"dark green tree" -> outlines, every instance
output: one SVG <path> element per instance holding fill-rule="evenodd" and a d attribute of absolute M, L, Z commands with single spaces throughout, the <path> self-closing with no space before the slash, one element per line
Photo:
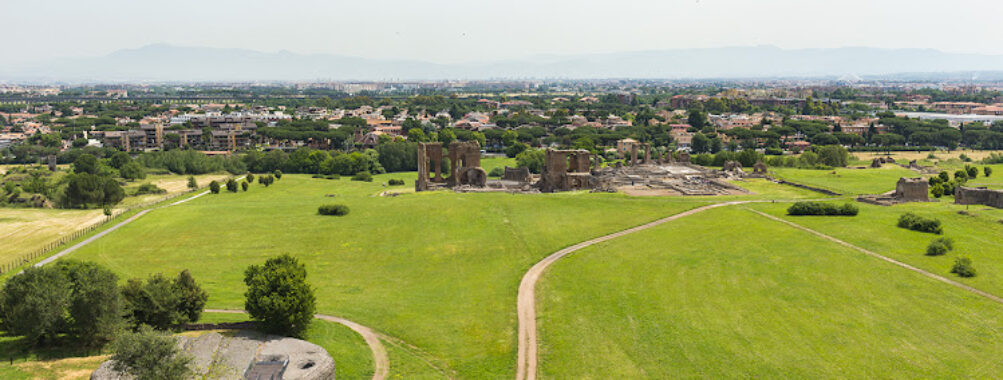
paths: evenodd
<path fill-rule="evenodd" d="M 64 273 L 54 267 L 29 267 L 20 274 L 14 276 L 7 280 L 0 295 L 0 313 L 4 330 L 14 335 L 24 336 L 29 345 L 35 345 L 55 337 L 64 327 L 66 310 L 70 303 L 70 284 Z"/>
<path fill-rule="evenodd" d="M 95 263 L 72 260 L 61 260 L 54 265 L 65 275 L 69 282 L 70 294 L 68 332 L 84 342 L 97 345 L 112 340 L 123 326 L 123 303 L 121 293 L 117 283 L 119 278 L 111 271 Z"/>
<path fill-rule="evenodd" d="M 302 336 L 312 319 L 315 309 L 315 297 L 313 289 L 306 283 L 306 267 L 288 254 L 267 260 L 263 265 L 253 265 L 246 269 L 244 282 L 247 286 L 245 308 L 254 320 L 260 321 L 267 332 L 292 336 Z"/>

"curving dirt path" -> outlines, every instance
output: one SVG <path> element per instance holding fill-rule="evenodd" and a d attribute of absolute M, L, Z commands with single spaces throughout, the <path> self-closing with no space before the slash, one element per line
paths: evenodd
<path fill-rule="evenodd" d="M 315 314 L 314 318 L 341 324 L 351 329 L 363 337 L 372 352 L 373 357 L 374 369 L 373 380 L 383 380 L 387 377 L 389 369 L 389 360 L 386 350 L 380 340 L 380 335 L 370 328 L 340 317 L 321 314 Z M 236 314 L 246 314 L 245 310 L 217 309 L 204 309 L 205 312 Z"/>
<path fill-rule="evenodd" d="M 576 244 L 551 254 L 533 266 L 523 277 L 519 287 L 517 300 L 518 330 L 518 347 L 516 380 L 535 380 L 537 375 L 538 351 L 535 302 L 535 287 L 537 282 L 546 269 L 557 260 L 583 248 L 619 237 L 647 229 L 687 216 L 715 208 L 733 205 L 749 203 L 757 201 L 731 201 L 703 206 L 635 227 Z"/>
<path fill-rule="evenodd" d="M 815 235 L 822 238 L 863 253 L 922 275 L 967 291 L 986 298 L 995 302 L 1003 304 L 1003 298 L 958 282 L 891 258 L 887 257 L 866 249 L 795 223 L 762 212 L 757 210 L 747 209 L 750 211 L 772 220 L 779 222 Z"/>

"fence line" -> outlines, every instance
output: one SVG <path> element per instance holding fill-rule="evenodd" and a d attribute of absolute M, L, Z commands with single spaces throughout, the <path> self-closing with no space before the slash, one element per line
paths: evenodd
<path fill-rule="evenodd" d="M 47 242 L 43 247 L 22 255 L 4 264 L 0 264 L 0 276 L 28 264 L 54 250 L 95 230 L 122 215 L 132 211 L 142 209 L 208 188 L 208 185 L 194 189 L 189 189 L 180 193 L 166 196 L 139 204 L 128 207 L 117 212 L 113 210 L 112 215 L 104 217 L 104 220 L 71 232 L 55 241 Z M 228 178 L 234 178 L 237 176 L 231 176 Z"/>

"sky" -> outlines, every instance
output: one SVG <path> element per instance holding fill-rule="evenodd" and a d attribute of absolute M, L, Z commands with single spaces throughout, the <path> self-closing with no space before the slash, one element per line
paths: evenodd
<path fill-rule="evenodd" d="M 0 0 L 0 41 L 3 47 L 0 58 L 10 63 L 42 61 L 60 57 L 100 56 L 119 50 L 159 43 L 175 45 L 249 49 L 268 52 L 284 50 L 300 53 L 322 53 L 381 59 L 412 59 L 441 63 L 456 63 L 528 58 L 541 55 L 563 55 L 685 48 L 772 45 L 784 48 L 831 48 L 853 46 L 888 48 L 928 48 L 957 53 L 1003 54 L 1003 1 L 991 0 L 555 0 L 368 0 L 364 1 L 316 0 L 187 0 L 165 1 L 135 0 Z"/>

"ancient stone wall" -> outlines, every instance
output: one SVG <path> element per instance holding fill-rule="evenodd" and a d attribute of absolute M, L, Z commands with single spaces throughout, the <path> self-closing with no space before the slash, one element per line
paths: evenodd
<path fill-rule="evenodd" d="M 511 168 L 506 166 L 504 169 L 503 180 L 511 181 L 526 182 L 530 180 L 530 173 L 528 168 L 524 167 L 515 168 Z"/>
<path fill-rule="evenodd" d="M 928 182 L 922 178 L 900 178 L 896 187 L 895 198 L 901 202 L 925 202 L 929 201 L 929 193 Z"/>
<path fill-rule="evenodd" d="M 972 205 L 974 204 L 983 205 L 999 208 L 1003 208 L 1003 190 L 993 190 L 983 187 L 976 188 L 968 187 L 960 187 L 955 190 L 955 204 Z"/>

